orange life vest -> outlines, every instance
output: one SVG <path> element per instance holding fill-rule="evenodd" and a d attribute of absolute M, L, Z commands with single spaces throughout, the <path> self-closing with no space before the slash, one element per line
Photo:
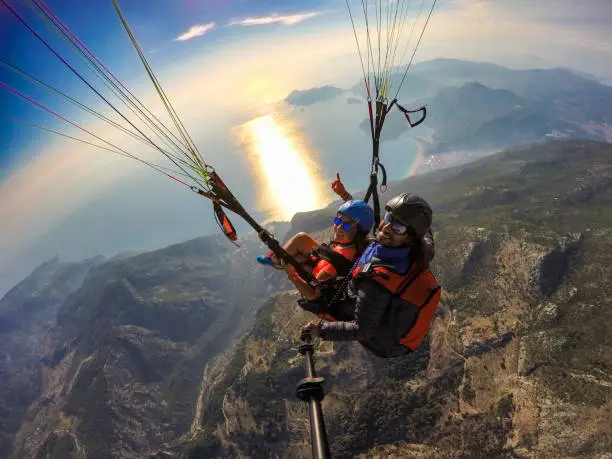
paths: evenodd
<path fill-rule="evenodd" d="M 313 250 L 312 260 L 315 264 L 313 271 L 313 275 L 315 276 L 322 271 L 326 271 L 333 279 L 323 282 L 333 287 L 336 281 L 338 275 L 343 276 L 349 275 L 350 270 L 357 257 L 357 251 L 354 245 L 344 245 L 331 242 L 330 244 L 323 244 Z M 336 321 L 335 317 L 328 313 L 317 313 L 317 317 L 331 321 Z M 341 255 L 346 261 L 336 255 L 335 254 Z"/>
<path fill-rule="evenodd" d="M 403 275 L 392 272 L 383 266 L 373 266 L 369 263 L 355 268 L 352 273 L 352 277 L 369 277 L 381 284 L 395 296 L 399 296 L 403 300 L 415 305 L 418 309 L 416 319 L 410 328 L 400 340 L 400 344 L 414 350 L 420 345 L 429 330 L 434 315 L 441 296 L 442 289 L 430 269 L 415 262 L 407 273 Z M 333 311 L 316 314 L 319 318 L 334 322 L 339 320 L 333 316 Z"/>
<path fill-rule="evenodd" d="M 316 278 L 318 274 L 325 271 L 331 278 L 338 276 L 338 271 L 344 271 L 340 267 L 336 267 L 331 259 L 320 252 L 319 252 L 312 256 L 313 261 L 315 263 L 312 273 Z M 335 252 L 343 256 L 349 262 L 347 270 L 350 270 L 351 264 L 356 260 L 357 253 L 354 245 L 344 245 L 332 243 L 331 251 Z M 326 246 L 326 252 L 329 253 L 329 246 Z"/>
<path fill-rule="evenodd" d="M 419 346 L 425 337 L 429 329 L 438 304 L 440 300 L 442 289 L 429 267 L 415 262 L 407 273 L 403 275 L 392 272 L 383 266 L 378 266 L 368 263 L 355 268 L 352 274 L 354 278 L 361 277 L 369 277 L 381 284 L 394 295 L 418 307 L 416 318 L 411 327 L 400 340 L 401 344 L 413 350 Z"/>

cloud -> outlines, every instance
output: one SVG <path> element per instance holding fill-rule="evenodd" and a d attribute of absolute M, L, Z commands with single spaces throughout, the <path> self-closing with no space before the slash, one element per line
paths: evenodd
<path fill-rule="evenodd" d="M 302 13 L 286 15 L 273 14 L 268 16 L 256 17 L 250 17 L 240 20 L 231 20 L 226 27 L 237 25 L 242 26 L 251 26 L 266 25 L 278 23 L 284 25 L 295 25 L 305 21 L 321 14 L 321 12 L 305 12 L 307 13 Z M 185 32 L 174 39 L 174 41 L 185 41 L 205 34 L 217 27 L 217 23 L 211 22 L 211 23 L 195 25 L 191 27 Z"/>
<path fill-rule="evenodd" d="M 277 23 L 285 25 L 295 25 L 312 18 L 320 14 L 319 12 L 307 12 L 309 13 L 304 13 L 288 15 L 274 15 L 252 18 L 253 17 L 240 20 L 231 21 L 229 25 L 253 26 L 262 25 L 267 25 Z"/>
<path fill-rule="evenodd" d="M 184 41 L 201 36 L 205 34 L 215 28 L 216 24 L 212 21 L 211 23 L 195 25 L 191 27 L 185 32 L 174 39 L 174 41 Z"/>

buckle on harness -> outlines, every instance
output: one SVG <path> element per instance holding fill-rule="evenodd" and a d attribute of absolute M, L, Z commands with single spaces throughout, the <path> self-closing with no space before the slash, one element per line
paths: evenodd
<path fill-rule="evenodd" d="M 356 277 L 360 277 L 371 276 L 372 274 L 372 266 L 371 262 L 365 264 L 360 267 Z"/>

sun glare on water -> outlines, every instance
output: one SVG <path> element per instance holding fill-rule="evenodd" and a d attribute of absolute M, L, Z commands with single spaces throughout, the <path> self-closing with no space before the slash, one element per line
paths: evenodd
<path fill-rule="evenodd" d="M 241 137 L 249 157 L 251 168 L 259 184 L 258 203 L 261 209 L 267 212 L 272 220 L 289 220 L 296 212 L 312 210 L 324 206 L 329 199 L 325 185 L 299 134 L 291 129 L 289 122 L 281 123 L 278 117 L 266 115 L 254 119 L 242 125 L 240 131 Z"/>

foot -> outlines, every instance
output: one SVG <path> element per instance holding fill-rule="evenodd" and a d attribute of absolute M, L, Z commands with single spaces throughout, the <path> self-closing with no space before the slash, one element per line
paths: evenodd
<path fill-rule="evenodd" d="M 260 264 L 270 266 L 274 268 L 279 270 L 284 269 L 284 267 L 278 260 L 274 255 L 273 252 L 268 252 L 267 254 L 263 255 L 258 255 L 257 260 Z"/>

